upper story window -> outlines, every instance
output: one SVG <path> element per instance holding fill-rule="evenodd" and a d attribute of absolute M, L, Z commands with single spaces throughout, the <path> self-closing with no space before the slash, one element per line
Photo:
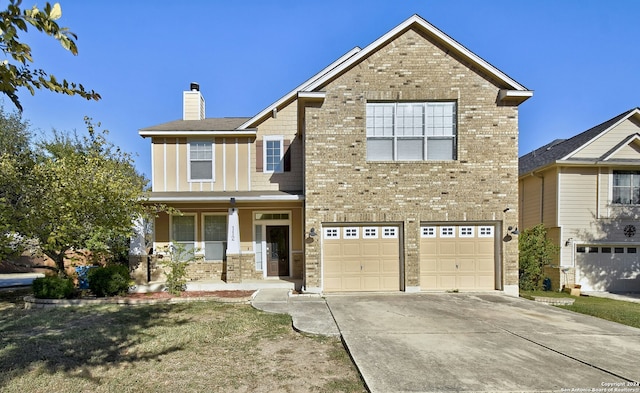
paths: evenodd
<path fill-rule="evenodd" d="M 367 155 L 367 161 L 402 161 L 435 160 L 456 160 L 456 102 L 414 102 L 412 103 L 368 103 L 366 109 Z"/>
<path fill-rule="evenodd" d="M 264 137 L 264 171 L 267 172 L 277 172 L 275 173 L 283 172 L 283 137 Z"/>
<path fill-rule="evenodd" d="M 188 177 L 189 181 L 213 181 L 213 142 L 195 142 L 193 141 L 188 143 Z"/>
<path fill-rule="evenodd" d="M 613 188 L 612 203 L 617 204 L 640 204 L 640 171 L 613 171 Z"/>

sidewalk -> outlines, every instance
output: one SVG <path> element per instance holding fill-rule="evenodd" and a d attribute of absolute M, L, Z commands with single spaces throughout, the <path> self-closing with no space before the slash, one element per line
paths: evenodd
<path fill-rule="evenodd" d="M 9 273 L 7 274 L 0 274 L 0 288 L 6 288 L 24 286 L 30 286 L 34 279 L 40 277 L 44 277 L 44 274 L 40 273 Z"/>
<path fill-rule="evenodd" d="M 335 321 L 326 303 L 325 299 L 317 295 L 291 295 L 289 289 L 260 289 L 253 299 L 251 303 L 254 308 L 271 313 L 276 313 L 289 314 L 292 318 L 293 327 L 298 331 L 312 334 L 330 336 L 339 336 L 340 334 Z"/>

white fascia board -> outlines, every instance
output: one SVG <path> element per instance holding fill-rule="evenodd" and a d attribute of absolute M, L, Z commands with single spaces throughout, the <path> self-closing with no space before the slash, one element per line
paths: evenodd
<path fill-rule="evenodd" d="M 165 203 L 180 202 L 190 202 L 194 203 L 199 202 L 229 202 L 231 196 L 208 197 L 193 195 L 195 196 L 173 197 L 168 198 L 158 197 L 150 197 L 145 201 L 150 202 L 161 202 Z M 262 195 L 258 196 L 234 196 L 236 202 L 261 202 L 284 201 L 303 201 L 305 196 L 299 195 L 283 195 L 279 196 L 269 195 Z"/>
<path fill-rule="evenodd" d="M 322 91 L 313 92 L 303 91 L 302 91 L 297 93 L 298 98 L 313 99 L 324 99 L 326 95 L 326 92 Z"/>
<path fill-rule="evenodd" d="M 339 65 L 355 55 L 361 50 L 359 47 L 355 47 L 315 75 L 297 87 L 253 117 L 238 127 L 238 129 L 244 129 L 256 121 L 270 113 L 271 113 L 274 108 L 278 108 L 279 106 L 295 97 L 299 91 L 309 91 L 308 86 L 310 84 L 314 81 L 332 70 Z"/>
<path fill-rule="evenodd" d="M 418 15 L 414 15 L 369 45 L 359 52 L 348 61 L 341 64 L 333 70 L 312 83 L 307 88 L 313 90 L 340 73 L 350 66 L 364 58 L 397 35 L 415 23 L 424 29 L 431 35 L 442 41 L 448 46 L 498 79 L 511 86 L 513 90 L 528 91 L 528 89 L 514 80 L 498 69 L 472 52 Z"/>
<path fill-rule="evenodd" d="M 498 100 L 501 101 L 507 100 L 511 100 L 520 101 L 517 103 L 521 103 L 533 96 L 533 91 L 527 90 L 516 90 L 500 89 L 498 96 Z"/>
<path fill-rule="evenodd" d="M 139 135 L 143 137 L 162 136 L 200 136 L 198 137 L 207 136 L 232 136 L 236 137 L 245 136 L 256 136 L 258 130 L 254 129 L 242 129 L 244 130 L 218 131 L 149 131 L 139 131 Z"/>
<path fill-rule="evenodd" d="M 603 135 L 607 133 L 631 117 L 640 114 L 640 111 L 636 108 L 635 110 L 631 111 L 628 115 L 624 117 L 614 124 L 601 132 L 596 136 L 576 149 L 560 159 L 561 160 L 566 160 L 572 156 L 576 154 L 588 146 Z"/>

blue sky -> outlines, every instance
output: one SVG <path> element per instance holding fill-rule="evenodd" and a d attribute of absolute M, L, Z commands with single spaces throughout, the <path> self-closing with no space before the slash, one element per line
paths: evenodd
<path fill-rule="evenodd" d="M 80 83 L 100 93 L 104 99 L 96 102 L 40 91 L 33 97 L 25 90 L 20 95 L 25 110 L 23 116 L 38 134 L 46 134 L 54 128 L 61 131 L 85 130 L 83 118 L 86 114 L 110 131 L 110 140 L 135 155 L 138 170 L 150 176 L 150 142 L 138 136 L 138 129 L 178 119 L 182 116 L 182 93 L 192 81 L 198 82 L 206 101 L 206 117 L 253 116 L 355 46 L 364 47 L 412 15 L 418 14 L 478 55 L 534 92 L 534 96 L 520 106 L 520 156 L 555 139 L 569 137 L 640 105 L 640 53 L 636 46 L 640 33 L 636 1 L 554 0 L 519 1 L 423 0 L 385 1 L 381 0 L 189 1 L 146 0 L 112 1 L 60 0 L 63 14 L 59 22 L 78 35 L 79 56 L 73 56 L 51 39 L 34 33 L 24 37 L 33 49 L 35 65 L 58 77 Z M 23 6 L 35 5 L 35 0 L 23 0 Z M 12 109 L 11 101 L 4 99 L 5 109 Z"/>

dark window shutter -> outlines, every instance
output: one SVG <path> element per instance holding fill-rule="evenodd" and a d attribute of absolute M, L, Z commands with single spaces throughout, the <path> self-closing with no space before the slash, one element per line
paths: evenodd
<path fill-rule="evenodd" d="M 255 147 L 256 145 L 256 172 L 263 172 L 263 141 L 261 140 L 256 140 Z"/>
<path fill-rule="evenodd" d="M 284 152 L 283 161 L 284 172 L 290 172 L 291 170 L 291 155 L 290 144 L 290 140 L 284 140 L 283 143 L 283 148 Z"/>

